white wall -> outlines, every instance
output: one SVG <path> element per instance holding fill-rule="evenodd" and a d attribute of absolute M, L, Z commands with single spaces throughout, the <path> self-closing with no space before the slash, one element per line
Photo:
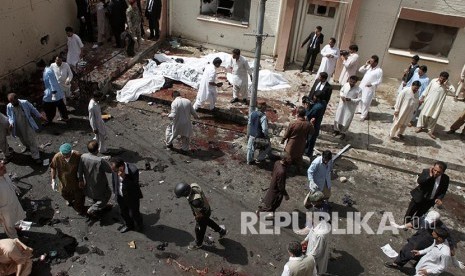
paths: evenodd
<path fill-rule="evenodd" d="M 0 82 L 5 81 L 9 72 L 13 70 L 18 69 L 15 73 L 21 73 L 23 69 L 27 70 L 35 67 L 34 62 L 39 58 L 66 43 L 66 35 L 64 29 L 67 26 L 77 27 L 76 10 L 76 6 L 75 1 L 69 0 L 2 0 L 2 5 L 0 5 L 0 37 L 2 37 L 0 56 Z M 48 44 L 44 45 L 40 44 L 40 38 L 49 34 L 49 39 Z M 50 54 L 44 58 L 51 58 L 52 54 Z"/>
<path fill-rule="evenodd" d="M 169 12 L 170 20 L 170 32 L 172 36 L 180 36 L 187 39 L 193 40 L 207 44 L 217 45 L 230 48 L 238 48 L 245 51 L 254 51 L 256 39 L 251 36 L 244 36 L 245 33 L 251 33 L 257 29 L 258 13 L 260 0 L 251 0 L 249 23 L 247 28 L 227 25 L 215 22 L 207 22 L 196 19 L 200 14 L 201 0 L 170 0 Z M 277 35 L 280 8 L 281 4 L 281 0 L 268 0 L 266 3 L 266 11 L 264 23 L 264 32 L 273 35 Z M 276 38 L 267 38 L 262 47 L 262 53 L 266 55 L 273 55 Z"/>
<path fill-rule="evenodd" d="M 394 30 L 398 14 L 402 7 L 424 10 L 431 12 L 454 15 L 465 17 L 465 12 L 461 13 L 456 10 L 465 10 L 463 4 L 463 0 L 448 0 L 449 4 L 456 9 L 452 9 L 446 5 L 443 1 L 427 0 L 418 1 L 412 0 L 389 0 L 389 2 L 384 0 L 365 0 L 362 4 L 355 32 L 355 42 L 359 47 L 359 52 L 362 62 L 369 58 L 372 54 L 377 54 L 380 58 L 381 65 L 384 72 L 384 77 L 390 77 L 401 78 L 403 69 L 410 63 L 410 58 L 391 54 L 387 51 L 390 44 L 391 37 Z M 431 61 L 420 61 L 420 64 L 428 65 L 428 75 L 431 77 L 437 77 L 441 71 L 449 71 L 452 83 L 456 84 L 462 67 L 465 62 L 465 31 L 462 27 L 458 33 L 448 57 L 449 64 L 440 63 Z"/>

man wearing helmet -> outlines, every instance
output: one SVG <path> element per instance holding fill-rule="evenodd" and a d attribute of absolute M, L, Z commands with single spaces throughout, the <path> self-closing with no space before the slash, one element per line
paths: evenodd
<path fill-rule="evenodd" d="M 207 199 L 199 185 L 195 183 L 190 184 L 182 183 L 178 183 L 175 188 L 175 193 L 177 198 L 184 197 L 188 199 L 189 204 L 191 208 L 196 221 L 196 225 L 195 230 L 196 238 L 195 242 L 188 246 L 188 250 L 194 250 L 198 249 L 202 247 L 205 234 L 207 226 L 213 229 L 214 231 L 219 233 L 220 235 L 219 239 L 221 239 L 227 234 L 227 230 L 221 227 L 215 222 L 210 218 L 211 213 L 211 209 Z"/>

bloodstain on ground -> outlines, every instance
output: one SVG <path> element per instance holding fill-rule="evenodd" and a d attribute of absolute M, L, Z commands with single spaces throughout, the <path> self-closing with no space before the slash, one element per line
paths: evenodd
<path fill-rule="evenodd" d="M 460 196 L 450 193 L 449 192 L 446 198 L 443 202 L 444 206 L 450 213 L 455 219 L 462 223 L 465 223 L 465 214 L 464 209 L 465 211 L 465 205 L 464 198 Z"/>

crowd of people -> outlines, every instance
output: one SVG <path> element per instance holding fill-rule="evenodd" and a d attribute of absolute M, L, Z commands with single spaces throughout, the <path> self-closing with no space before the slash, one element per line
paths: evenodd
<path fill-rule="evenodd" d="M 302 105 L 296 108 L 296 120 L 290 123 L 280 143 L 285 145 L 281 158 L 274 163 L 270 185 L 262 203 L 256 211 L 258 216 L 265 212 L 264 219 L 272 219 L 283 200 L 291 199 L 286 190 L 286 179 L 291 167 L 308 176 L 308 191 L 303 204 L 307 209 L 330 212 L 331 174 L 335 160 L 331 151 L 325 150 L 318 156 L 314 157 L 314 149 L 320 132 L 322 120 L 334 90 L 330 83 L 339 59 L 343 66 L 339 81 L 341 85 L 337 110 L 334 118 L 333 135 L 345 140 L 355 114 L 360 113 L 360 121 L 369 120 L 369 109 L 377 88 L 382 82 L 383 70 L 378 66 L 379 58 L 375 54 L 360 67 L 358 63 L 358 45 L 351 45 L 348 51 L 340 51 L 336 46 L 336 38 L 330 38 L 329 43 L 320 50 L 325 38 L 319 25 L 302 43 L 303 48 L 308 41 L 306 58 L 301 71 L 305 72 L 309 61 L 312 74 L 317 55 L 321 53 L 322 61 L 317 72 L 317 77 L 308 94 L 302 98 Z M 15 224 L 26 217 L 16 195 L 15 187 L 7 174 L 5 165 L 13 156 L 6 137 L 9 131 L 25 146 L 22 152 L 30 152 L 35 163 L 42 163 L 36 133 L 39 127 L 34 117 L 46 125 L 54 120 L 58 109 L 59 119 L 65 122 L 69 119 L 66 104 L 74 71 L 83 54 L 81 37 L 93 41 L 93 29 L 88 0 L 76 1 L 81 25 L 80 37 L 69 27 L 65 28 L 68 38 L 68 53 L 66 62 L 57 56 L 49 67 L 43 60 L 36 64 L 43 73 L 44 90 L 42 114 L 28 101 L 11 92 L 8 96 L 7 116 L 1 115 L 0 145 L 5 157 L 0 166 L 0 195 L 1 199 L 0 220 L 9 239 L 0 240 L 0 272 L 30 275 L 32 249 L 20 242 Z M 108 158 L 107 133 L 98 100 L 103 96 L 96 90 L 90 99 L 88 107 L 90 127 L 95 136 L 87 145 L 87 153 L 81 154 L 68 143 L 62 144 L 50 162 L 51 188 L 61 194 L 67 205 L 89 220 L 99 220 L 105 212 L 111 210 L 110 197 L 114 193 L 122 220 L 121 234 L 132 230 L 144 232 L 144 225 L 140 210 L 140 200 L 143 196 L 139 183 L 139 171 L 136 165 L 117 157 Z M 418 260 L 417 275 L 434 275 L 443 271 L 449 262 L 448 257 L 455 255 L 455 245 L 448 229 L 439 219 L 439 214 L 430 208 L 442 205 L 449 183 L 449 178 L 445 173 L 448 165 L 438 160 L 433 166 L 419 174 L 417 187 L 411 191 L 412 198 L 405 215 L 406 228 L 417 229 L 394 262 L 385 263 L 386 267 L 399 269 L 412 259 Z M 449 75 L 446 71 L 430 81 L 426 65 L 419 65 L 420 57 L 415 55 L 402 77 L 393 114 L 394 118 L 388 137 L 392 139 L 403 139 L 406 126 L 417 124 L 417 132 L 426 131 L 434 139 L 434 130 L 447 95 L 456 91 L 448 81 Z M 193 134 L 192 117 L 199 119 L 197 111 L 206 102 L 209 110 L 215 109 L 217 94 L 216 88 L 224 85 L 216 79 L 217 70 L 224 62 L 216 57 L 205 69 L 194 105 L 177 91 L 172 92 L 171 112 L 165 115 L 171 120 L 165 132 L 166 149 L 174 149 L 173 141 L 180 137 L 182 146 L 181 153 L 190 154 L 190 140 Z M 300 233 L 307 237 L 301 242 L 292 242 L 288 244 L 289 261 L 284 267 L 283 275 L 321 275 L 327 272 L 331 222 L 321 218 L 318 222 L 303 229 Z M 139 42 L 144 33 L 141 16 L 142 12 L 140 1 L 103 0 L 97 5 L 98 47 L 105 38 L 106 26 L 110 25 L 118 47 L 122 46 L 121 35 L 125 29 L 131 43 Z M 194 250 L 202 248 L 207 225 L 223 238 L 228 231 L 210 218 L 211 208 L 199 184 L 178 183 L 174 191 L 177 198 L 186 197 L 196 220 L 195 241 L 187 248 Z M 258 101 L 257 109 L 248 116 L 249 129 L 247 141 L 246 165 L 255 165 L 273 158 L 271 139 L 266 113 L 268 105 L 263 101 Z M 231 103 L 248 104 L 248 85 L 251 69 L 238 48 L 231 51 L 232 62 L 224 67 L 233 74 Z M 150 24 L 150 38 L 159 39 L 160 0 L 148 0 L 145 12 Z M 454 134 L 465 122 L 465 112 L 451 127 L 447 133 Z M 102 8 L 106 9 L 103 22 L 99 16 Z M 94 203 L 85 207 L 86 196 Z M 358 84 L 357 70 L 363 76 Z M 465 65 L 460 80 L 464 83 Z M 305 155 L 311 163 L 304 162 Z"/>

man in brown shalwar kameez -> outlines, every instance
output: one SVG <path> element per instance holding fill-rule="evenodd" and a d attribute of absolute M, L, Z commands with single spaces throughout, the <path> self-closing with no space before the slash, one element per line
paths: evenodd
<path fill-rule="evenodd" d="M 77 211 L 79 215 L 86 215 L 86 211 L 84 206 L 85 202 L 85 195 L 83 189 L 79 184 L 78 173 L 78 169 L 81 157 L 81 154 L 77 151 L 72 150 L 72 144 L 66 143 L 60 146 L 59 152 L 55 154 L 50 165 L 51 171 L 51 177 L 52 187 L 55 191 L 57 186 L 63 198 L 67 201 L 67 205 L 72 207 Z M 57 177 L 59 181 L 59 185 L 55 182 Z"/>
<path fill-rule="evenodd" d="M 270 185 L 268 190 L 263 201 L 263 205 L 258 207 L 257 213 L 262 212 L 274 212 L 280 205 L 283 199 L 289 200 L 289 196 L 286 190 L 286 185 L 287 169 L 291 162 L 290 156 L 286 153 L 282 160 L 279 160 L 275 162 Z M 266 218 L 273 218 L 273 213 L 267 215 Z"/>
<path fill-rule="evenodd" d="M 296 166 L 300 169 L 302 162 L 302 157 L 304 153 L 305 149 L 306 141 L 310 135 L 314 133 L 314 128 L 311 122 L 307 121 L 305 117 L 306 109 L 302 106 L 297 109 L 297 120 L 290 124 L 281 142 L 282 145 L 287 141 L 285 152 L 289 155 L 291 159 L 291 163 Z"/>

